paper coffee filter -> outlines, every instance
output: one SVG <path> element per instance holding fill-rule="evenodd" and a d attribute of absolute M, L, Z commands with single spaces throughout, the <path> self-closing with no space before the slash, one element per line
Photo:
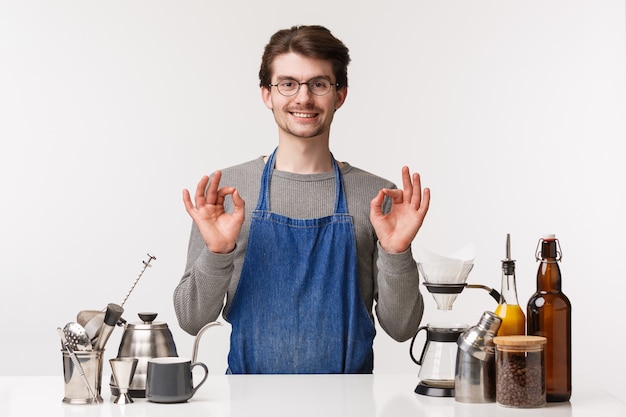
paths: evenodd
<path fill-rule="evenodd" d="M 418 264 L 423 280 L 428 283 L 439 284 L 462 284 L 466 282 L 470 271 L 473 267 L 472 263 L 468 264 L 460 263 L 449 263 L 443 264 L 439 263 L 435 264 L 420 263 Z"/>
<path fill-rule="evenodd" d="M 475 244 L 469 244 L 464 247 L 449 255 L 444 255 L 438 254 L 419 246 L 416 247 L 416 257 L 418 262 L 433 263 L 444 263 L 451 262 L 455 263 L 459 262 L 464 263 L 473 263 L 476 255 Z"/>
<path fill-rule="evenodd" d="M 450 284 L 456 284 L 465 283 L 472 268 L 473 268 L 476 250 L 474 244 L 469 244 L 451 255 L 446 256 L 438 254 L 423 248 L 417 247 L 416 256 L 422 277 L 427 283 Z"/>

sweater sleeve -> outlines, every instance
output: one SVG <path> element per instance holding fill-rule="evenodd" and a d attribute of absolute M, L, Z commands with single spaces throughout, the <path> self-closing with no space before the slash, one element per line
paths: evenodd
<path fill-rule="evenodd" d="M 234 268 L 234 251 L 227 254 L 217 254 L 209 251 L 194 224 L 190 237 L 186 269 L 179 283 L 175 289 L 173 297 L 175 313 L 180 327 L 191 335 L 196 335 L 199 330 L 206 324 L 217 319 L 223 309 L 225 298 Z"/>
<path fill-rule="evenodd" d="M 405 252 L 397 254 L 389 254 L 377 243 L 378 256 L 376 261 L 377 269 L 377 294 L 376 313 L 380 324 L 384 331 L 395 340 L 401 342 L 408 340 L 416 334 L 422 318 L 424 306 L 422 294 L 419 289 L 419 279 L 417 266 L 410 247 Z"/>

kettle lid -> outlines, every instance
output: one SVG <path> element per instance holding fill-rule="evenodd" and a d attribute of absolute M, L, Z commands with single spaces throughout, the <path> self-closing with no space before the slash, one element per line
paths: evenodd
<path fill-rule="evenodd" d="M 136 322 L 128 324 L 128 328 L 139 330 L 149 330 L 168 329 L 168 325 L 164 322 L 155 322 L 158 313 L 154 312 L 142 312 L 138 313 L 138 315 L 142 322 Z"/>

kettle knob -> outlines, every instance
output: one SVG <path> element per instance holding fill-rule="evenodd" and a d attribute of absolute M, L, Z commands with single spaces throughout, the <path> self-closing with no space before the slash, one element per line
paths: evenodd
<path fill-rule="evenodd" d="M 143 313 L 138 313 L 139 318 L 145 323 L 148 324 L 153 322 L 156 318 L 158 314 L 159 313 L 151 312 L 141 312 Z"/>

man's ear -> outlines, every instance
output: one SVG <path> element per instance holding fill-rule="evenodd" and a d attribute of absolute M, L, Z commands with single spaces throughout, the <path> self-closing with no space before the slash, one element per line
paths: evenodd
<path fill-rule="evenodd" d="M 348 88 L 346 87 L 338 90 L 337 91 L 337 96 L 335 106 L 335 110 L 338 110 L 344 103 L 347 97 L 348 92 Z"/>
<path fill-rule="evenodd" d="M 269 88 L 264 86 L 262 87 L 261 88 L 261 92 L 262 98 L 267 108 L 271 110 L 273 109 L 273 104 L 271 100 L 271 87 Z"/>

